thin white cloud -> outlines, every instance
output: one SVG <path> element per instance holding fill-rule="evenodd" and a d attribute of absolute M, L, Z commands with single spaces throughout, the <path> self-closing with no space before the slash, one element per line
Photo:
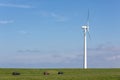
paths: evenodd
<path fill-rule="evenodd" d="M 18 53 L 22 53 L 20 54 L 25 53 L 34 53 L 47 54 L 65 54 L 63 53 L 70 54 L 76 54 L 74 53 L 78 54 L 81 53 L 77 50 L 51 50 L 45 51 L 47 50 L 43 51 L 45 50 L 33 49 L 23 49 L 15 51 Z"/>
<path fill-rule="evenodd" d="M 29 34 L 29 32 L 24 30 L 20 30 L 19 32 L 18 30 L 18 33 L 24 35 Z"/>
<path fill-rule="evenodd" d="M 3 7 L 10 7 L 23 8 L 32 8 L 32 6 L 28 5 L 17 4 L 13 4 L 7 3 L 9 4 L 1 3 L 0 2 L 0 6 Z"/>
<path fill-rule="evenodd" d="M 58 21 L 62 22 L 67 21 L 67 18 L 61 15 L 59 15 L 55 13 L 51 13 L 50 15 Z"/>
<path fill-rule="evenodd" d="M 64 22 L 68 20 L 67 17 L 64 16 L 54 12 L 44 12 L 44 11 L 39 14 L 44 17 L 48 17 L 54 19 L 59 22 Z"/>
<path fill-rule="evenodd" d="M 29 60 L 27 61 L 29 62 L 31 60 L 38 63 L 67 63 L 76 62 L 74 61 L 78 60 L 78 54 L 77 53 L 71 54 L 73 53 L 66 54 L 68 53 L 65 54 L 64 52 L 56 51 L 42 51 L 38 49 L 27 49 L 23 50 L 19 50 L 17 51 L 18 55 L 17 54 L 16 59 L 22 59 L 17 61 L 23 61 L 21 60 L 25 61 Z M 26 59 L 27 59 L 27 60 L 23 60 Z"/>
<path fill-rule="evenodd" d="M 14 21 L 12 20 L 0 20 L 0 24 L 5 24 L 14 23 Z"/>
<path fill-rule="evenodd" d="M 100 50 L 107 51 L 120 51 L 120 47 L 115 46 L 111 45 L 100 45 L 95 49 L 99 50 L 98 49 Z"/>
<path fill-rule="evenodd" d="M 120 60 L 120 55 L 115 55 L 105 58 L 110 61 L 116 60 Z"/>
<path fill-rule="evenodd" d="M 120 54 L 119 56 L 120 51 L 120 47 L 118 46 L 113 45 L 109 43 L 110 44 L 101 44 L 97 46 L 94 48 L 89 48 L 88 53 L 88 63 L 89 67 L 93 67 L 91 68 L 96 67 L 103 68 L 101 67 L 106 68 L 104 67 L 109 68 L 116 67 L 120 67 L 120 64 L 116 64 L 119 63 L 120 59 Z"/>
<path fill-rule="evenodd" d="M 46 68 L 55 67 L 73 67 L 71 66 L 77 67 L 78 63 L 77 65 L 78 61 L 81 61 L 79 57 L 77 55 L 79 54 L 68 54 L 70 55 L 62 54 L 14 54 L 12 57 L 7 56 L 5 56 L 9 58 L 7 60 L 5 59 L 1 56 L 0 57 L 1 59 L 0 64 L 4 64 L 3 65 L 1 65 L 6 67 L 7 66 L 12 67 L 20 67 L 18 68 L 23 67 L 38 67 L 36 68 L 45 67 L 43 68 L 48 67 Z M 5 66 L 5 65 L 7 62 L 7 65 Z M 11 64 L 13 65 L 8 65 Z M 73 64 L 75 65 L 72 65 Z"/>
<path fill-rule="evenodd" d="M 42 51 L 38 49 L 26 49 L 22 50 L 18 50 L 16 53 L 18 53 L 9 58 L 6 62 L 3 63 L 13 64 L 19 67 L 21 66 L 19 65 L 23 66 L 26 65 L 26 67 L 82 67 L 83 65 L 83 52 L 82 54 L 74 52 L 71 53 L 71 51 L 66 52 L 56 51 Z M 120 67 L 120 64 L 118 64 L 120 60 L 119 49 L 120 48 L 116 46 L 112 46 L 112 48 L 109 44 L 109 46 L 107 45 L 103 45 L 105 46 L 99 46 L 95 48 L 94 48 L 90 50 L 94 50 L 92 52 L 88 51 L 88 67 L 93 68 L 105 68 Z M 115 54 L 114 52 L 115 50 Z M 1 61 L 0 63 L 2 63 Z M 13 67 L 15 67 L 14 65 Z M 3 59 L 4 61 L 4 58 Z"/>
<path fill-rule="evenodd" d="M 48 17 L 49 15 L 49 13 L 47 12 L 42 11 L 41 13 L 40 11 L 40 15 L 44 17 Z"/>
<path fill-rule="evenodd" d="M 41 51 L 36 49 L 31 49 L 33 50 L 29 49 L 25 49 L 27 50 L 19 50 L 16 52 L 23 53 L 41 53 Z"/>
<path fill-rule="evenodd" d="M 89 48 L 89 52 L 92 54 L 97 54 L 95 55 L 100 54 L 108 54 L 109 53 L 110 54 L 115 53 L 119 53 L 120 51 L 120 47 L 118 46 L 116 46 L 108 44 L 102 44 L 100 45 L 99 45 L 94 48 Z"/>
<path fill-rule="evenodd" d="M 75 52 L 74 53 L 73 52 L 68 54 L 68 52 L 59 52 L 59 51 L 55 51 L 55 54 L 54 51 L 52 51 L 53 53 L 51 53 L 51 51 L 42 51 L 38 49 L 24 49 L 24 50 L 19 50 L 17 51 L 17 54 L 14 55 L 9 59 L 6 62 L 3 63 L 13 64 L 17 66 L 20 67 L 20 65 L 23 66 L 25 65 L 26 67 L 63 67 L 64 64 L 64 67 L 82 67 L 83 66 L 83 55 L 81 55 L 80 53 L 77 53 Z M 104 48 L 104 49 L 102 48 L 102 49 L 100 48 L 100 50 L 102 50 L 103 49 L 103 51 L 96 51 L 99 50 L 98 47 L 97 50 L 96 50 L 96 48 L 92 50 L 94 50 L 93 52 L 90 52 L 88 51 L 88 67 L 90 67 L 90 68 L 105 68 L 106 67 L 106 68 L 112 68 L 112 67 L 120 67 L 120 64 L 116 64 L 119 63 L 120 60 L 120 56 L 119 53 L 113 53 L 113 52 L 110 52 L 113 51 L 112 49 L 111 51 L 106 51 L 109 50 L 108 47 L 110 47 L 110 46 L 107 46 L 107 48 Z M 120 52 L 117 50 L 117 52 Z M 98 53 L 101 52 L 101 54 Z M 92 54 L 95 54 L 95 55 L 92 55 Z M 1 61 L 0 63 L 2 63 Z M 13 67 L 15 67 L 14 65 Z M 117 48 L 117 47 L 114 47 Z M 107 49 L 105 50 L 105 49 Z M 3 59 L 4 60 L 4 58 Z M 113 64 L 115 64 L 113 65 Z M 35 66 L 35 65 L 37 65 Z M 116 49 L 115 49 L 116 50 Z M 62 66 L 61 65 L 62 65 Z"/>
<path fill-rule="evenodd" d="M 71 54 L 67 55 L 63 54 L 56 54 L 58 55 L 54 54 L 24 54 L 20 55 L 22 54 L 18 54 L 15 56 L 11 58 L 14 59 L 16 62 L 21 63 L 34 63 L 32 64 L 37 63 L 37 64 L 44 63 L 50 63 L 50 64 L 54 63 L 55 64 L 62 63 L 67 64 L 65 63 L 71 64 L 73 62 L 74 63 L 77 59 L 78 61 L 78 56 L 77 55 L 79 54 Z"/>

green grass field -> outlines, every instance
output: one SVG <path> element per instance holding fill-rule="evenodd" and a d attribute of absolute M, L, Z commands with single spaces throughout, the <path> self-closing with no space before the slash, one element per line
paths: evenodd
<path fill-rule="evenodd" d="M 88 70 L 80 69 L 0 69 L 0 80 L 120 80 L 120 69 L 86 69 Z M 18 72 L 22 73 L 19 75 L 13 76 L 12 73 L 13 72 L 15 71 Z M 50 73 L 50 75 L 43 75 L 43 71 L 44 72 L 46 71 Z M 64 72 L 64 74 L 62 75 L 58 75 L 57 72 L 60 71 Z"/>

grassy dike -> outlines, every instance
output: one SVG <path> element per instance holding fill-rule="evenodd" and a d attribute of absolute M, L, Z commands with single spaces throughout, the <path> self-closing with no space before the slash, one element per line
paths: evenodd
<path fill-rule="evenodd" d="M 0 71 L 0 80 L 120 80 L 120 69 L 85 69 L 87 70 L 81 69 L 7 69 L 1 68 Z M 18 72 L 22 73 L 19 75 L 15 75 L 17 76 L 12 75 L 12 72 L 16 71 L 14 72 Z M 58 75 L 57 72 L 60 71 L 64 72 L 64 74 L 62 75 Z M 43 75 L 43 71 L 44 73 L 45 71 L 50 73 L 50 75 Z"/>

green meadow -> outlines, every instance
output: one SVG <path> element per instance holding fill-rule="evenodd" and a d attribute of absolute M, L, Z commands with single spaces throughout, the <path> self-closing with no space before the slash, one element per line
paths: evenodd
<path fill-rule="evenodd" d="M 120 80 L 120 69 L 85 69 L 87 70 L 81 69 L 0 69 L 0 80 Z M 18 72 L 21 74 L 19 75 L 12 75 L 12 72 Z M 56 74 L 59 72 L 57 71 L 60 71 L 64 73 L 65 74 L 60 75 Z M 42 73 L 47 72 L 51 73 L 49 75 L 45 75 Z"/>

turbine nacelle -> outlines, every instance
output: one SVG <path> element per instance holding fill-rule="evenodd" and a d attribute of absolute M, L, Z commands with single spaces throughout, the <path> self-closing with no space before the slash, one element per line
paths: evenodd
<path fill-rule="evenodd" d="M 82 26 L 82 29 L 87 29 L 85 30 L 89 31 L 89 26 Z"/>

